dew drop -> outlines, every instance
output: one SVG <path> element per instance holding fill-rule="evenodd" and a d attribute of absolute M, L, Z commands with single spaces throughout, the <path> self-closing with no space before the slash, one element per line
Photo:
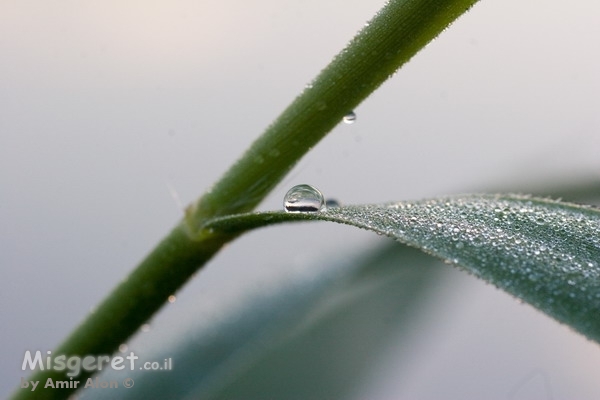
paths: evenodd
<path fill-rule="evenodd" d="M 176 301 L 176 297 L 175 295 L 172 295 L 168 296 L 168 302 L 170 303 L 174 303 Z"/>
<path fill-rule="evenodd" d="M 483 245 L 484 241 L 481 237 L 477 236 L 471 240 L 471 242 L 474 246 L 479 247 Z"/>
<path fill-rule="evenodd" d="M 324 206 L 325 202 L 323 194 L 319 190 L 312 186 L 303 184 L 292 187 L 287 193 L 284 198 L 284 208 L 286 212 L 316 212 L 321 210 Z"/>
<path fill-rule="evenodd" d="M 331 208 L 335 208 L 340 207 L 340 203 L 338 200 L 334 199 L 327 199 L 325 203 L 325 204 L 328 209 Z"/>
<path fill-rule="evenodd" d="M 347 124 L 353 124 L 356 120 L 356 114 L 353 112 L 355 111 L 350 111 L 350 112 L 346 114 L 343 118 L 343 122 Z"/>
<path fill-rule="evenodd" d="M 127 351 L 128 349 L 128 348 L 127 344 L 123 343 L 121 344 L 120 344 L 118 349 L 119 351 L 119 352 L 123 353 Z"/>

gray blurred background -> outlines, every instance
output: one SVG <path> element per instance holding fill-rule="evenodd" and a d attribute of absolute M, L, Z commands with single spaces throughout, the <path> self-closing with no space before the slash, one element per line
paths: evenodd
<path fill-rule="evenodd" d="M 182 216 L 181 207 L 201 195 L 382 5 L 383 1 L 320 0 L 288 1 L 68 1 L 56 2 L 4 0 L 0 4 L 0 265 L 2 273 L 0 296 L 0 397 L 5 397 L 19 382 L 24 351 L 51 350 L 108 293 Z M 356 110 L 357 122 L 339 126 L 309 154 L 263 204 L 261 209 L 280 209 L 283 194 L 294 184 L 310 183 L 344 203 L 371 203 L 494 189 L 526 191 L 587 179 L 600 181 L 600 74 L 600 6 L 596 1 L 482 0 Z M 367 379 L 359 398 L 599 399 L 600 347 L 483 282 L 457 272 L 437 299 L 438 305 L 408 360 L 391 350 Z M 233 243 L 177 295 L 177 302 L 151 321 L 154 328 L 184 324 L 198 303 L 214 308 L 215 318 L 249 294 L 268 290 L 269 285 L 302 273 L 307 262 L 351 248 L 365 248 L 384 239 L 352 228 L 324 223 L 260 230 Z"/>

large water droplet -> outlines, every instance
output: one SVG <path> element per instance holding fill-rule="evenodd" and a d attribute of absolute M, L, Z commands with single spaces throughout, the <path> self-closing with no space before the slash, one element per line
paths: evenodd
<path fill-rule="evenodd" d="M 168 302 L 170 303 L 174 303 L 176 301 L 176 297 L 175 295 L 172 295 L 168 296 Z"/>
<path fill-rule="evenodd" d="M 356 114 L 353 112 L 355 111 L 350 111 L 350 112 L 346 114 L 343 118 L 343 122 L 347 124 L 353 124 L 356 120 Z"/>
<path fill-rule="evenodd" d="M 312 186 L 303 184 L 292 187 L 287 193 L 284 198 L 284 208 L 286 212 L 316 212 L 321 210 L 325 203 L 324 196 L 319 190 Z"/>

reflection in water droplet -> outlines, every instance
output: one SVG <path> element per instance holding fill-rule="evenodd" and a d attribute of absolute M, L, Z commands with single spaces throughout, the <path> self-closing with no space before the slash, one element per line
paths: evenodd
<path fill-rule="evenodd" d="M 150 330 L 150 325 L 148 324 L 143 324 L 141 327 L 141 331 L 144 332 L 149 332 Z"/>
<path fill-rule="evenodd" d="M 174 303 L 176 300 L 176 296 L 174 295 L 170 295 L 168 298 L 168 302 L 170 303 Z"/>
<path fill-rule="evenodd" d="M 303 184 L 292 187 L 286 194 L 284 198 L 284 208 L 286 212 L 313 212 L 320 211 L 324 206 L 325 202 L 323 194 L 319 190 L 312 186 Z"/>
<path fill-rule="evenodd" d="M 128 348 L 127 344 L 123 343 L 121 344 L 120 344 L 118 349 L 119 351 L 119 352 L 123 353 L 127 351 L 128 349 Z"/>
<path fill-rule="evenodd" d="M 356 120 L 356 114 L 353 112 L 355 111 L 350 111 L 350 112 L 346 114 L 343 118 L 343 122 L 347 124 L 353 124 Z"/>

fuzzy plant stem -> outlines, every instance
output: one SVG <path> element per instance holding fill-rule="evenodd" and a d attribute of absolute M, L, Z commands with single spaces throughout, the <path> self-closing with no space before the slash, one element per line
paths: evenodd
<path fill-rule="evenodd" d="M 250 211 L 265 197 L 296 163 L 305 154 L 352 110 L 416 53 L 474 4 L 477 0 L 391 0 L 385 6 L 266 130 L 212 188 L 186 210 L 186 216 L 139 265 L 65 340 L 53 353 L 54 356 L 87 356 L 110 355 L 127 340 L 166 303 L 168 296 L 174 293 L 224 245 L 236 236 L 203 231 L 202 226 L 212 218 Z M 15 399 L 49 398 L 47 399 L 67 398 L 75 389 L 39 389 L 49 380 L 68 380 L 64 372 L 45 369 L 34 373 L 28 380 L 41 381 L 36 392 L 19 389 L 13 394 Z M 92 372 L 83 371 L 78 377 L 81 387 Z"/>

